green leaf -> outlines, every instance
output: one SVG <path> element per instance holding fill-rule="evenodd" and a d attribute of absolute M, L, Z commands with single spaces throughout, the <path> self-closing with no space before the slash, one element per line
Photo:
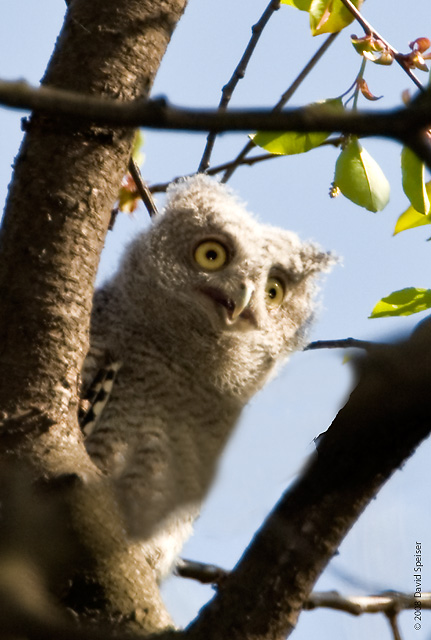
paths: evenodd
<path fill-rule="evenodd" d="M 325 33 L 332 33 L 340 31 L 354 20 L 354 17 L 348 10 L 340 0 L 312 0 L 311 5 L 309 10 L 311 31 L 313 36 Z M 355 7 L 359 9 L 362 4 L 363 0 L 352 0 Z"/>
<path fill-rule="evenodd" d="M 274 154 L 285 155 L 292 155 L 306 152 L 321 145 L 331 133 L 325 132 L 311 132 L 306 133 L 296 132 L 258 132 L 250 137 L 254 143 L 269 152 Z M 342 98 L 328 99 L 308 105 L 308 108 L 312 107 L 313 109 L 322 108 L 341 111 L 343 109 Z"/>
<path fill-rule="evenodd" d="M 318 146 L 323 143 L 329 134 L 324 132 L 310 133 L 288 132 L 261 132 L 252 136 L 253 142 L 258 146 L 263 148 L 270 153 L 281 155 L 292 155 L 306 152 Z"/>
<path fill-rule="evenodd" d="M 318 35 L 324 33 L 331 33 L 340 31 L 354 20 L 353 16 L 340 0 L 281 0 L 281 4 L 290 5 L 300 10 L 309 12 L 310 16 L 310 24 L 312 35 Z M 352 0 L 357 9 L 359 10 L 364 0 Z"/>
<path fill-rule="evenodd" d="M 133 143 L 132 152 L 132 156 L 138 166 L 140 166 L 144 163 L 145 155 L 142 150 L 144 144 L 144 134 L 139 128 L 135 135 Z"/>
<path fill-rule="evenodd" d="M 136 185 L 131 175 L 128 172 L 123 178 L 119 192 L 118 197 L 118 210 L 126 213 L 130 213 L 134 212 L 137 208 L 139 204 L 140 200 L 140 196 L 136 187 Z"/>
<path fill-rule="evenodd" d="M 393 236 L 403 231 L 424 225 L 431 224 L 431 215 L 424 215 L 417 212 L 411 205 L 405 212 L 401 214 L 397 221 L 394 231 Z"/>
<path fill-rule="evenodd" d="M 424 225 L 431 224 L 431 213 L 427 215 L 424 215 L 415 210 L 413 206 L 409 206 L 399 217 L 396 224 L 393 235 L 395 235 L 403 231 Z M 431 197 L 431 181 L 425 184 L 425 187 L 428 197 Z"/>
<path fill-rule="evenodd" d="M 281 4 L 284 4 L 293 6 L 298 9 L 304 11 L 309 11 L 311 3 L 311 0 L 281 0 Z"/>
<path fill-rule="evenodd" d="M 427 191 L 424 178 L 425 174 L 425 164 L 420 160 L 416 154 L 407 147 L 403 147 L 401 154 L 402 184 L 404 192 L 410 201 L 413 208 L 420 214 L 428 214 L 430 211 L 430 202 Z"/>
<path fill-rule="evenodd" d="M 374 212 L 382 210 L 387 205 L 390 195 L 390 186 L 380 167 L 376 162 L 360 144 L 356 137 L 352 137 L 340 154 L 337 160 L 335 169 L 334 186 L 339 188 L 343 195 L 358 205 Z"/>
<path fill-rule="evenodd" d="M 395 316 L 405 316 L 420 312 L 431 308 L 431 289 L 422 289 L 410 287 L 392 293 L 388 296 L 380 300 L 375 306 L 371 313 L 370 318 L 375 318 Z"/>

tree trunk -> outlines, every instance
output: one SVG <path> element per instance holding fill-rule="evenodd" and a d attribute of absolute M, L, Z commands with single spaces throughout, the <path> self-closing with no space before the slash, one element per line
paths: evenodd
<path fill-rule="evenodd" d="M 110 617 L 132 619 L 137 626 L 151 631 L 165 625 L 170 620 L 163 610 L 151 572 L 142 568 L 138 550 L 134 554 L 127 551 L 121 521 L 113 517 L 115 506 L 99 474 L 85 452 L 77 423 L 77 390 L 82 363 L 88 346 L 88 330 L 94 281 L 114 201 L 127 166 L 134 134 L 133 130 L 74 124 L 63 119 L 34 113 L 24 124 L 26 135 L 16 161 L 0 236 L 1 263 L 0 268 L 0 452 L 18 461 L 29 460 L 38 477 L 51 478 L 73 473 L 82 480 L 71 482 L 68 491 L 73 526 L 89 554 L 91 572 L 85 576 L 85 582 L 95 584 L 104 592 L 96 608 L 104 609 Z M 43 82 L 52 86 L 125 100 L 148 96 L 156 73 L 175 26 L 185 7 L 187 0 L 72 0 Z M 81 591 L 81 611 L 96 605 L 86 601 L 86 594 Z"/>

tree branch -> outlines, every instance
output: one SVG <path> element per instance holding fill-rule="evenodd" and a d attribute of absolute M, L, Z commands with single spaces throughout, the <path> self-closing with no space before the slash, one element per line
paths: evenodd
<path fill-rule="evenodd" d="M 406 594 L 392 591 L 375 595 L 359 596 L 344 596 L 335 591 L 326 592 L 312 592 L 302 609 L 309 611 L 319 608 L 326 608 L 345 612 L 357 616 L 362 614 L 387 613 L 399 612 L 403 610 L 414 609 L 418 601 L 414 594 Z M 189 560 L 181 559 L 177 565 L 175 572 L 180 577 L 196 580 L 202 584 L 212 584 L 219 588 L 231 573 L 221 567 Z M 422 610 L 431 610 L 431 593 L 422 592 L 420 600 Z"/>
<path fill-rule="evenodd" d="M 382 593 L 377 595 L 361 596 L 343 596 L 336 592 L 313 592 L 304 607 L 304 610 L 311 610 L 317 608 L 327 608 L 346 612 L 355 615 L 382 613 L 390 613 L 394 611 L 401 612 L 399 611 L 414 609 L 417 604 L 417 600 L 413 594 L 407 594 L 395 592 Z M 421 600 L 421 608 L 431 610 L 431 593 L 422 593 Z"/>
<path fill-rule="evenodd" d="M 328 431 L 317 440 L 317 450 L 306 471 L 286 493 L 254 538 L 244 555 L 228 578 L 221 583 L 217 594 L 186 631 L 187 638 L 204 638 L 211 640 L 231 637 L 236 639 L 274 640 L 287 635 L 294 629 L 300 611 L 310 596 L 312 586 L 352 525 L 385 482 L 431 431 L 431 414 L 428 401 L 428 381 L 431 375 L 431 346 L 427 336 L 419 333 L 406 342 L 380 349 L 359 362 L 360 375 L 359 382 L 346 405 L 339 413 Z"/>
<path fill-rule="evenodd" d="M 431 117 L 428 94 L 421 100 L 415 100 L 406 106 L 393 110 L 376 112 L 367 110 L 352 112 L 338 112 L 319 106 L 310 105 L 275 113 L 269 109 L 232 110 L 222 113 L 209 109 L 190 109 L 172 106 L 164 100 L 133 100 L 126 102 L 92 96 L 50 87 L 33 88 L 22 82 L 4 82 L 0 83 L 0 103 L 19 109 L 33 109 L 39 112 L 66 116 L 77 121 L 93 121 L 101 124 L 122 127 L 145 127 L 150 128 L 195 131 L 247 131 L 259 129 L 264 130 L 325 131 L 329 130 L 366 136 L 377 136 L 397 139 L 401 141 L 431 125 Z"/>
<path fill-rule="evenodd" d="M 348 337 L 350 338 L 334 340 L 321 340 L 312 342 L 307 345 L 304 349 L 304 351 L 310 350 L 327 349 L 334 349 L 341 348 L 345 349 L 350 348 L 357 348 L 362 349 L 369 350 L 373 348 L 377 348 L 380 346 L 385 346 L 381 343 L 379 343 L 356 339 Z"/>
<path fill-rule="evenodd" d="M 280 0 L 270 0 L 270 1 L 258 22 L 252 28 L 252 35 L 248 44 L 240 61 L 228 83 L 223 87 L 221 100 L 218 109 L 220 111 L 225 111 L 231 99 L 233 93 L 239 81 L 244 78 L 247 67 L 253 53 L 256 47 L 264 28 L 275 11 L 280 8 Z M 197 172 L 205 172 L 209 166 L 211 154 L 215 143 L 216 134 L 212 131 L 208 136 L 206 146 Z"/>
<path fill-rule="evenodd" d="M 156 205 L 152 197 L 151 191 L 143 180 L 139 167 L 133 158 L 130 158 L 128 166 L 128 169 L 135 183 L 138 192 L 143 202 L 146 207 L 150 217 L 156 216 L 158 212 Z"/>

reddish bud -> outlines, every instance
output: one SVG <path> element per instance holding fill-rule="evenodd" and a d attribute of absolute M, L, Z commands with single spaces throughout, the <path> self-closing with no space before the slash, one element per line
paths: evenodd
<path fill-rule="evenodd" d="M 368 87 L 367 83 L 363 78 L 359 78 L 357 82 L 357 85 L 360 90 L 362 94 L 367 100 L 374 101 L 381 99 L 383 96 L 378 97 L 372 94 Z"/>
<path fill-rule="evenodd" d="M 431 47 L 431 42 L 429 38 L 425 37 L 420 37 L 415 40 L 409 43 L 409 46 L 412 51 L 417 51 L 421 53 L 425 52 L 427 49 Z"/>
<path fill-rule="evenodd" d="M 401 58 L 409 68 L 417 68 L 427 72 L 428 68 L 425 63 L 424 58 L 418 51 L 413 51 L 408 54 L 399 54 L 399 58 Z"/>

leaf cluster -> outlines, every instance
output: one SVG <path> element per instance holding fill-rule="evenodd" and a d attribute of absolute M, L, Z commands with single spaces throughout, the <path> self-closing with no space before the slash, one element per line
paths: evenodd
<path fill-rule="evenodd" d="M 390 201 L 390 185 L 381 168 L 364 147 L 356 136 L 344 136 L 340 139 L 332 140 L 329 133 L 259 132 L 250 137 L 254 144 L 275 155 L 289 155 L 307 152 L 330 142 L 342 146 L 335 164 L 334 177 L 329 196 L 337 197 L 340 193 L 357 205 L 373 212 L 382 211 Z M 351 43 L 362 59 L 361 69 L 351 87 L 341 97 L 326 99 L 308 106 L 309 108 L 341 110 L 346 109 L 351 101 L 355 110 L 360 95 L 371 102 L 380 99 L 372 94 L 364 78 L 365 67 L 367 61 L 382 65 L 390 65 L 395 59 L 408 69 L 416 68 L 428 72 L 425 61 L 431 57 L 427 52 L 431 45 L 431 41 L 425 37 L 420 37 L 409 43 L 410 53 L 400 54 L 370 28 L 364 37 L 351 36 Z M 425 183 L 425 165 L 409 147 L 405 146 L 401 152 L 401 173 L 403 190 L 410 202 L 408 209 L 401 214 L 395 226 L 394 235 L 406 230 L 431 223 L 430 202 L 431 182 Z M 282 3 L 309 13 L 311 35 L 340 31 L 353 21 L 355 14 L 348 10 L 351 5 L 359 11 L 363 0 L 352 2 L 341 0 L 282 0 Z M 379 301 L 371 313 L 370 318 L 407 315 L 431 308 L 430 291 L 411 287 L 393 293 Z"/>

